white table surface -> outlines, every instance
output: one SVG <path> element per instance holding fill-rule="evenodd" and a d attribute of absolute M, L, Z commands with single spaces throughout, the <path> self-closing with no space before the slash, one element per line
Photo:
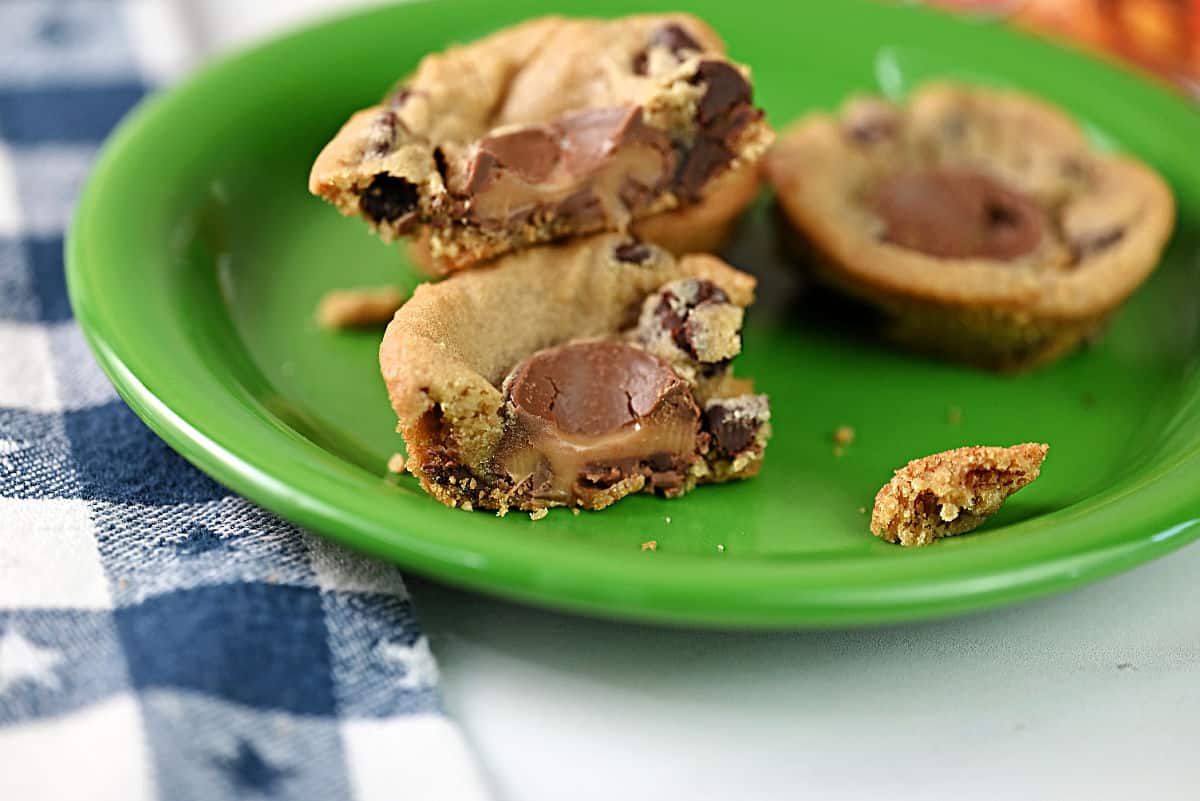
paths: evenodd
<path fill-rule="evenodd" d="M 476 750 L 497 798 L 515 801 L 770 799 L 948 799 L 1161 799 L 1200 800 L 1200 548 L 1199 543 L 1152 564 L 1070 593 L 995 612 L 925 624 L 840 632 L 758 634 L 698 632 L 590 620 L 513 605 L 411 577 L 409 583 L 441 667 L 446 705 Z M 365 5 L 369 0 L 181 0 L 200 56 L 210 56 L 339 7 Z M 179 55 L 164 71 L 187 66 Z"/>

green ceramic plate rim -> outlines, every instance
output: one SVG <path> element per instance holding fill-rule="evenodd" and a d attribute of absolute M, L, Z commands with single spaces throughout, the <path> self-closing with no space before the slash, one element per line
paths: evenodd
<path fill-rule="evenodd" d="M 68 289 L 74 312 L 100 365 L 134 412 L 186 459 L 233 490 L 295 522 L 343 544 L 452 583 L 562 609 L 637 620 L 719 626 L 787 628 L 862 625 L 929 618 L 996 606 L 1075 586 L 1155 558 L 1200 537 L 1200 445 L 1138 478 L 1029 523 L 1033 528 L 1056 527 L 1062 546 L 996 551 L 987 571 L 978 570 L 978 550 L 947 550 L 893 568 L 885 584 L 876 583 L 871 557 L 826 562 L 819 555 L 773 560 L 755 558 L 715 559 L 684 554 L 658 554 L 649 559 L 597 549 L 564 549 L 547 562 L 544 546 L 507 539 L 489 541 L 477 520 L 429 502 L 398 522 L 380 513 L 386 502 L 378 477 L 343 462 L 284 426 L 247 396 L 226 415 L 211 415 L 200 401 L 204 388 L 225 391 L 217 376 L 201 370 L 201 384 L 169 380 L 186 358 L 149 349 L 121 348 L 122 331 L 135 322 L 112 314 L 101 299 L 108 272 L 119 276 L 120 267 L 95 263 L 88 254 L 110 247 L 122 221 L 106 214 L 106 199 L 117 175 L 138 168 L 137 147 L 204 85 L 246 73 L 302 40 L 336 37 L 339 30 L 396 9 L 375 8 L 302 29 L 204 67 L 175 89 L 148 98 L 120 124 L 106 144 L 80 198 L 65 246 Z M 1111 80 L 1133 85 L 1136 79 L 1094 60 L 1089 66 Z M 1161 103 L 1184 105 L 1156 87 L 1140 84 L 1137 90 Z M 1006 31 L 1024 47 L 1047 47 Z M 1096 513 L 1109 515 L 1102 531 L 1094 531 Z"/>

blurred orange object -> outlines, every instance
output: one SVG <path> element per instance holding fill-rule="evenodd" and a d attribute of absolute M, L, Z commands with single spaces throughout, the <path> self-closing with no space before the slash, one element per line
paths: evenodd
<path fill-rule="evenodd" d="M 1200 0 L 1022 0 L 937 0 L 933 4 L 970 13 L 984 13 L 1006 17 L 1014 23 L 1035 31 L 1073 40 L 1096 51 L 1105 52 L 1169 79 L 1200 96 Z"/>

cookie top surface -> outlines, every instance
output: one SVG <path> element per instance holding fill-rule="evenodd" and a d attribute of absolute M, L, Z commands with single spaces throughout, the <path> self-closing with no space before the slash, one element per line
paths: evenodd
<path fill-rule="evenodd" d="M 1045 102 L 1019 92 L 937 83 L 920 88 L 901 106 L 876 97 L 852 97 L 837 114 L 811 114 L 784 133 L 767 158 L 767 171 L 786 216 L 861 291 L 967 305 L 997 304 L 1068 317 L 1093 315 L 1122 301 L 1152 270 L 1173 225 L 1174 201 L 1159 175 L 1136 160 L 1096 150 L 1069 116 Z"/>

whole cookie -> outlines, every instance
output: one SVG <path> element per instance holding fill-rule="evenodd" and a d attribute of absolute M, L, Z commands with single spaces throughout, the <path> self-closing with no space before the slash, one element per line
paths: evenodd
<path fill-rule="evenodd" d="M 766 158 L 766 172 L 801 247 L 821 280 L 880 309 L 887 333 L 900 343 L 994 369 L 1020 370 L 1055 360 L 1098 332 L 1112 313 L 1154 269 L 1174 223 L 1174 200 L 1165 183 L 1153 170 L 1131 158 L 1095 151 L 1069 116 L 1044 102 L 1018 92 L 940 83 L 923 86 L 902 106 L 874 97 L 852 98 L 837 115 L 813 114 L 787 131 Z"/>
<path fill-rule="evenodd" d="M 673 498 L 700 484 L 747 477 L 758 472 L 770 430 L 767 397 L 753 393 L 751 382 L 733 377 L 730 362 L 740 351 L 744 308 L 753 300 L 754 279 L 710 255 L 675 257 L 658 247 L 609 233 L 564 245 L 532 248 L 438 283 L 421 285 L 390 323 L 380 350 L 381 370 L 408 449 L 408 467 L 428 493 L 447 505 L 468 508 L 540 510 L 554 505 L 601 509 L 629 493 L 649 491 Z"/>
<path fill-rule="evenodd" d="M 601 230 L 628 231 L 635 221 L 700 203 L 716 179 L 759 158 L 773 135 L 754 105 L 747 70 L 727 60 L 721 40 L 702 21 L 684 14 L 634 16 L 611 21 L 543 17 L 429 57 L 381 104 L 356 113 L 319 155 L 310 174 L 310 190 L 332 202 L 344 213 L 361 216 L 386 240 L 409 234 L 425 241 L 427 260 L 439 273 L 457 270 L 528 245 Z M 713 204 L 725 217 L 727 204 Z"/>

